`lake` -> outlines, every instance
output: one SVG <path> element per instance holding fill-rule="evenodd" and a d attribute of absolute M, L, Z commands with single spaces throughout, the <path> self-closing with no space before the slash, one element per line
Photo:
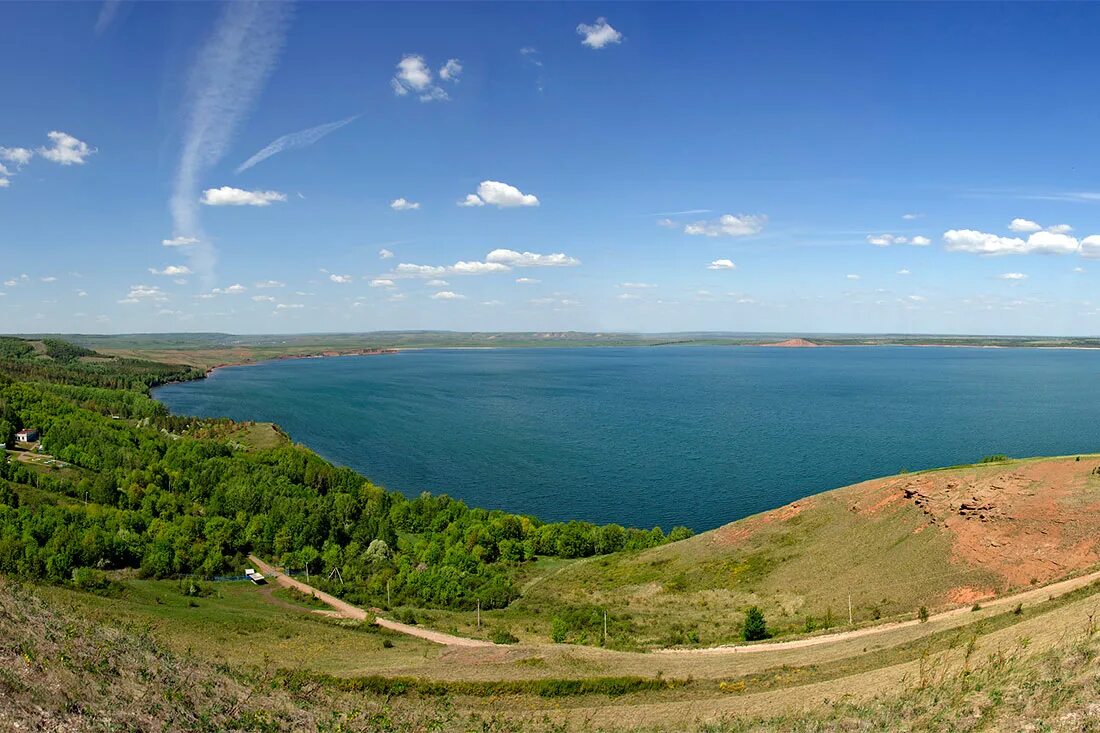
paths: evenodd
<path fill-rule="evenodd" d="M 831 347 L 800 349 L 761 347 L 659 347 L 407 351 L 395 354 L 277 361 L 215 370 L 207 380 L 164 386 L 154 392 L 174 413 L 276 422 L 292 437 L 333 462 L 352 467 L 379 484 L 412 496 L 422 491 L 451 494 L 475 506 L 532 514 L 546 520 L 580 519 L 645 527 L 683 524 L 700 531 L 828 489 L 895 472 L 971 462 L 993 452 L 1021 456 L 1100 451 L 1100 352 L 1080 350 L 905 347 Z"/>

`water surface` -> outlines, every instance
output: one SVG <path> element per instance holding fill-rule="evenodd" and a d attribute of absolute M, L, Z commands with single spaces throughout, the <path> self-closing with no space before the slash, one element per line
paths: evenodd
<path fill-rule="evenodd" d="M 647 527 L 684 524 L 701 531 L 824 490 L 895 472 L 969 462 L 993 452 L 1021 456 L 1100 451 L 1100 352 L 1079 350 L 880 347 L 793 349 L 758 347 L 661 347 L 410 351 L 389 355 L 279 361 L 217 370 L 207 380 L 161 387 L 155 395 L 175 413 L 276 422 L 294 438 L 336 463 L 351 466 L 381 485 L 413 495 L 423 490 L 451 494 L 473 505 L 532 514 L 544 519 L 581 519 Z"/>

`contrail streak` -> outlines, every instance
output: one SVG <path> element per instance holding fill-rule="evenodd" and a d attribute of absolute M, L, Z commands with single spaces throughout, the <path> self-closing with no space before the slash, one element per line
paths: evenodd
<path fill-rule="evenodd" d="M 200 49 L 188 80 L 184 104 L 187 114 L 181 154 L 170 205 L 174 226 L 174 236 L 196 237 L 202 242 L 189 250 L 197 272 L 207 279 L 212 278 L 215 252 L 202 236 L 198 215 L 198 188 L 201 175 L 222 158 L 240 123 L 254 105 L 268 77 L 276 65 L 291 13 L 290 3 L 237 0 L 226 4 L 212 33 Z"/>
<path fill-rule="evenodd" d="M 238 174 L 275 155 L 285 151 L 303 148 L 314 144 L 324 137 L 357 119 L 358 115 L 341 120 L 320 125 L 297 132 L 281 136 L 250 157 L 235 170 Z"/>

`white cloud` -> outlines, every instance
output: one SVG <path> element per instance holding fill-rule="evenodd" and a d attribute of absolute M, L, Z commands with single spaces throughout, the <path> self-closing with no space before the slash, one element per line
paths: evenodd
<path fill-rule="evenodd" d="M 486 254 L 486 261 L 490 263 L 497 263 L 514 267 L 565 266 L 576 266 L 581 264 L 579 260 L 563 253 L 541 254 L 525 251 L 521 253 L 510 249 L 496 249 Z"/>
<path fill-rule="evenodd" d="M 0 188 L 6 188 L 10 187 L 10 181 L 8 178 L 0 177 Z"/>
<path fill-rule="evenodd" d="M 66 133 L 58 131 L 52 131 L 47 134 L 53 144 L 51 147 L 39 147 L 36 152 L 45 159 L 65 166 L 74 165 L 82 165 L 87 157 L 97 152 L 97 150 L 89 146 L 84 142 Z"/>
<path fill-rule="evenodd" d="M 20 147 L 4 147 L 0 146 L 0 159 L 1 159 L 19 166 L 28 164 L 33 157 L 34 154 L 32 150 Z"/>
<path fill-rule="evenodd" d="M 528 277 L 520 277 L 515 279 L 515 282 L 519 284 L 536 284 L 542 281 L 537 279 Z"/>
<path fill-rule="evenodd" d="M 177 237 L 162 240 L 162 245 L 168 247 L 185 247 L 199 244 L 201 242 L 198 238 L 186 236 L 177 236 Z"/>
<path fill-rule="evenodd" d="M 380 249 L 378 254 L 380 259 L 388 259 L 394 257 L 394 253 L 390 250 L 385 248 Z"/>
<path fill-rule="evenodd" d="M 1073 231 L 1073 227 L 1067 224 L 1058 224 L 1048 227 L 1047 227 L 1046 231 L 1054 233 L 1059 233 L 1064 234 Z"/>
<path fill-rule="evenodd" d="M 736 268 L 736 266 L 730 259 L 724 258 L 713 260 L 707 267 L 708 270 L 731 270 Z"/>
<path fill-rule="evenodd" d="M 407 96 L 410 92 L 416 94 L 421 102 L 447 101 L 451 98 L 443 88 L 433 83 L 433 75 L 423 57 L 417 54 L 406 54 L 396 66 L 397 72 L 390 82 L 391 87 L 397 96 Z M 462 70 L 461 63 L 456 59 L 450 59 L 440 70 L 440 78 L 446 81 L 456 82 Z"/>
<path fill-rule="evenodd" d="M 907 299 L 913 302 L 923 302 L 927 299 L 925 297 L 918 294 L 912 294 L 907 296 Z"/>
<path fill-rule="evenodd" d="M 857 281 L 861 279 L 861 276 L 858 274 L 851 273 L 853 274 L 848 274 L 846 275 L 846 279 L 854 281 Z"/>
<path fill-rule="evenodd" d="M 329 276 L 329 280 L 335 283 L 342 284 L 347 284 L 352 282 L 353 278 L 351 275 L 331 274 Z"/>
<path fill-rule="evenodd" d="M 657 225 L 661 227 L 668 228 L 675 228 L 678 224 L 670 218 L 663 218 L 658 220 L 657 221 Z"/>
<path fill-rule="evenodd" d="M 576 29 L 577 33 L 583 37 L 582 44 L 593 49 L 601 49 L 608 45 L 621 43 L 623 37 L 621 33 L 608 24 L 606 18 L 600 17 L 592 24 L 580 23 Z"/>
<path fill-rule="evenodd" d="M 459 59 L 451 58 L 439 69 L 439 75 L 441 79 L 457 83 L 463 70 L 463 67 Z"/>
<path fill-rule="evenodd" d="M 417 277 L 435 277 L 446 273 L 446 267 L 438 266 L 420 265 L 408 263 L 400 263 L 395 269 L 396 273 L 403 275 Z"/>
<path fill-rule="evenodd" d="M 695 222 L 685 226 L 684 233 L 691 235 L 701 235 L 710 237 L 725 236 L 737 237 L 746 236 L 758 233 L 762 230 L 767 220 L 767 216 L 757 215 L 736 215 L 725 214 L 716 220 Z"/>
<path fill-rule="evenodd" d="M 251 301 L 260 302 L 275 302 L 276 298 L 272 296 L 266 295 L 255 295 L 251 297 Z"/>
<path fill-rule="evenodd" d="M 911 274 L 910 270 L 904 268 L 897 271 L 896 274 L 902 276 L 907 276 Z"/>
<path fill-rule="evenodd" d="M 191 270 L 187 266 L 179 265 L 170 265 L 160 270 L 153 268 L 149 268 L 149 272 L 152 274 L 162 276 L 174 276 L 172 277 L 184 276 L 193 274 Z"/>
<path fill-rule="evenodd" d="M 303 304 L 290 304 L 280 303 L 275 306 L 277 310 L 301 309 L 305 307 Z"/>
<path fill-rule="evenodd" d="M 1026 274 L 1017 272 L 1008 272 L 996 276 L 1000 279 L 1014 281 L 1020 281 L 1025 279 L 1028 277 Z"/>
<path fill-rule="evenodd" d="M 448 271 L 458 274 L 483 274 L 497 272 L 505 272 L 510 271 L 511 267 L 509 265 L 498 262 L 489 261 L 485 262 L 475 261 L 459 261 L 450 267 Z"/>
<path fill-rule="evenodd" d="M 410 91 L 422 91 L 428 88 L 432 81 L 432 73 L 421 55 L 407 54 L 397 64 L 398 72 L 393 79 L 399 83 L 395 90 L 402 89 L 398 94 L 403 95 Z"/>
<path fill-rule="evenodd" d="M 480 305 L 487 306 L 497 306 L 504 305 L 503 301 L 498 300 L 494 299 L 495 300 L 482 301 Z"/>
<path fill-rule="evenodd" d="M 222 294 L 236 295 L 244 292 L 248 289 L 241 284 L 236 283 L 223 289 L 216 288 L 211 292 Z"/>
<path fill-rule="evenodd" d="M 1081 240 L 1081 255 L 1088 258 L 1100 258 L 1100 235 L 1090 235 Z"/>
<path fill-rule="evenodd" d="M 1081 248 L 1077 239 L 1062 233 L 1044 231 L 1031 234 L 1028 239 L 1027 246 L 1030 252 L 1040 253 L 1059 254 L 1075 253 Z"/>
<path fill-rule="evenodd" d="M 619 284 L 619 288 L 630 289 L 650 289 L 658 287 L 654 284 L 643 282 L 623 282 Z"/>
<path fill-rule="evenodd" d="M 393 200 L 390 204 L 390 208 L 398 211 L 413 210 L 418 210 L 421 205 L 417 202 L 411 202 L 402 197 Z"/>
<path fill-rule="evenodd" d="M 1026 240 L 1016 237 L 1005 237 L 973 230 L 950 230 L 944 233 L 945 248 L 949 250 L 989 255 L 1043 253 L 1041 254 L 1067 254 L 1081 251 L 1081 247 L 1077 239 L 1062 233 L 1046 231 L 1034 231 Z"/>
<path fill-rule="evenodd" d="M 258 289 L 263 289 L 280 288 L 285 287 L 285 283 L 275 280 L 262 280 L 254 283 L 254 287 Z"/>
<path fill-rule="evenodd" d="M 429 296 L 433 299 L 438 300 L 449 300 L 464 299 L 466 296 L 450 291 L 441 291 Z"/>
<path fill-rule="evenodd" d="M 470 194 L 458 205 L 468 207 L 482 206 L 486 204 L 493 205 L 499 208 L 532 207 L 540 206 L 538 198 L 532 194 L 525 194 L 512 185 L 497 181 L 487 180 L 480 183 L 476 194 Z"/>
<path fill-rule="evenodd" d="M 445 287 L 449 284 L 446 280 L 438 279 L 434 279 L 427 282 L 426 285 L 430 287 Z"/>
<path fill-rule="evenodd" d="M 375 278 L 370 281 L 369 286 L 373 288 L 390 288 L 395 287 L 395 283 L 392 279 L 382 278 Z"/>
<path fill-rule="evenodd" d="M 358 116 L 354 116 L 345 119 L 320 125 L 296 132 L 281 136 L 250 157 L 235 170 L 238 174 L 271 157 L 287 150 L 301 149 L 314 144 L 324 137 L 355 120 Z"/>
<path fill-rule="evenodd" d="M 1010 223 L 1008 228 L 1014 232 L 1028 233 L 1038 231 L 1042 229 L 1041 225 L 1033 221 L 1021 218 L 1015 218 Z"/>
<path fill-rule="evenodd" d="M 866 237 L 867 242 L 873 245 L 881 247 L 885 247 L 893 245 L 901 245 L 924 246 L 931 244 L 931 240 L 926 237 L 918 235 L 911 238 L 905 236 L 889 234 L 882 234 L 880 235 L 870 235 Z"/>
<path fill-rule="evenodd" d="M 275 191 L 249 191 L 228 186 L 223 186 L 219 188 L 206 189 L 200 202 L 209 206 L 268 206 L 273 202 L 284 202 L 288 199 L 285 194 Z"/>
<path fill-rule="evenodd" d="M 901 218 L 908 221 L 915 220 L 924 216 L 924 213 L 907 213 L 903 214 Z"/>
<path fill-rule="evenodd" d="M 125 297 L 117 302 L 124 304 L 135 304 L 145 300 L 156 302 L 162 302 L 167 301 L 167 296 L 158 286 L 138 285 L 133 285 Z"/>
<path fill-rule="evenodd" d="M 56 282 L 58 278 L 54 276 L 45 276 L 40 278 L 40 281 L 44 283 L 49 283 Z"/>
<path fill-rule="evenodd" d="M 641 296 L 636 293 L 626 292 L 617 295 L 616 297 L 621 300 L 640 300 Z"/>

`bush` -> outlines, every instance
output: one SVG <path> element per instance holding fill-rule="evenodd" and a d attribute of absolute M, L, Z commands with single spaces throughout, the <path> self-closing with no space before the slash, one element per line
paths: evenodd
<path fill-rule="evenodd" d="M 768 638 L 768 634 L 765 617 L 760 608 L 754 605 L 747 610 L 743 628 L 743 637 L 745 641 L 753 641 L 762 640 Z"/>
<path fill-rule="evenodd" d="M 1004 454 L 993 454 L 982 457 L 979 463 L 984 464 L 1005 462 L 1009 460 L 1008 456 Z"/>
<path fill-rule="evenodd" d="M 918 610 L 917 614 L 918 620 L 922 623 L 927 622 L 929 618 L 929 611 L 925 606 L 921 606 Z"/>
<path fill-rule="evenodd" d="M 110 582 L 105 574 L 101 571 L 93 568 L 85 567 L 73 569 L 72 580 L 75 587 L 81 590 L 88 591 L 101 591 L 110 588 Z"/>
<path fill-rule="evenodd" d="M 496 629 L 490 636 L 491 641 L 497 644 L 513 644 L 518 643 L 519 639 L 509 631 L 506 629 Z"/>
<path fill-rule="evenodd" d="M 565 643 L 568 631 L 568 626 L 564 619 L 560 617 L 553 617 L 551 624 L 551 640 L 555 643 Z"/>
<path fill-rule="evenodd" d="M 416 625 L 418 622 L 414 613 L 411 609 L 403 608 L 394 612 L 394 618 L 399 622 L 410 625 Z"/>

